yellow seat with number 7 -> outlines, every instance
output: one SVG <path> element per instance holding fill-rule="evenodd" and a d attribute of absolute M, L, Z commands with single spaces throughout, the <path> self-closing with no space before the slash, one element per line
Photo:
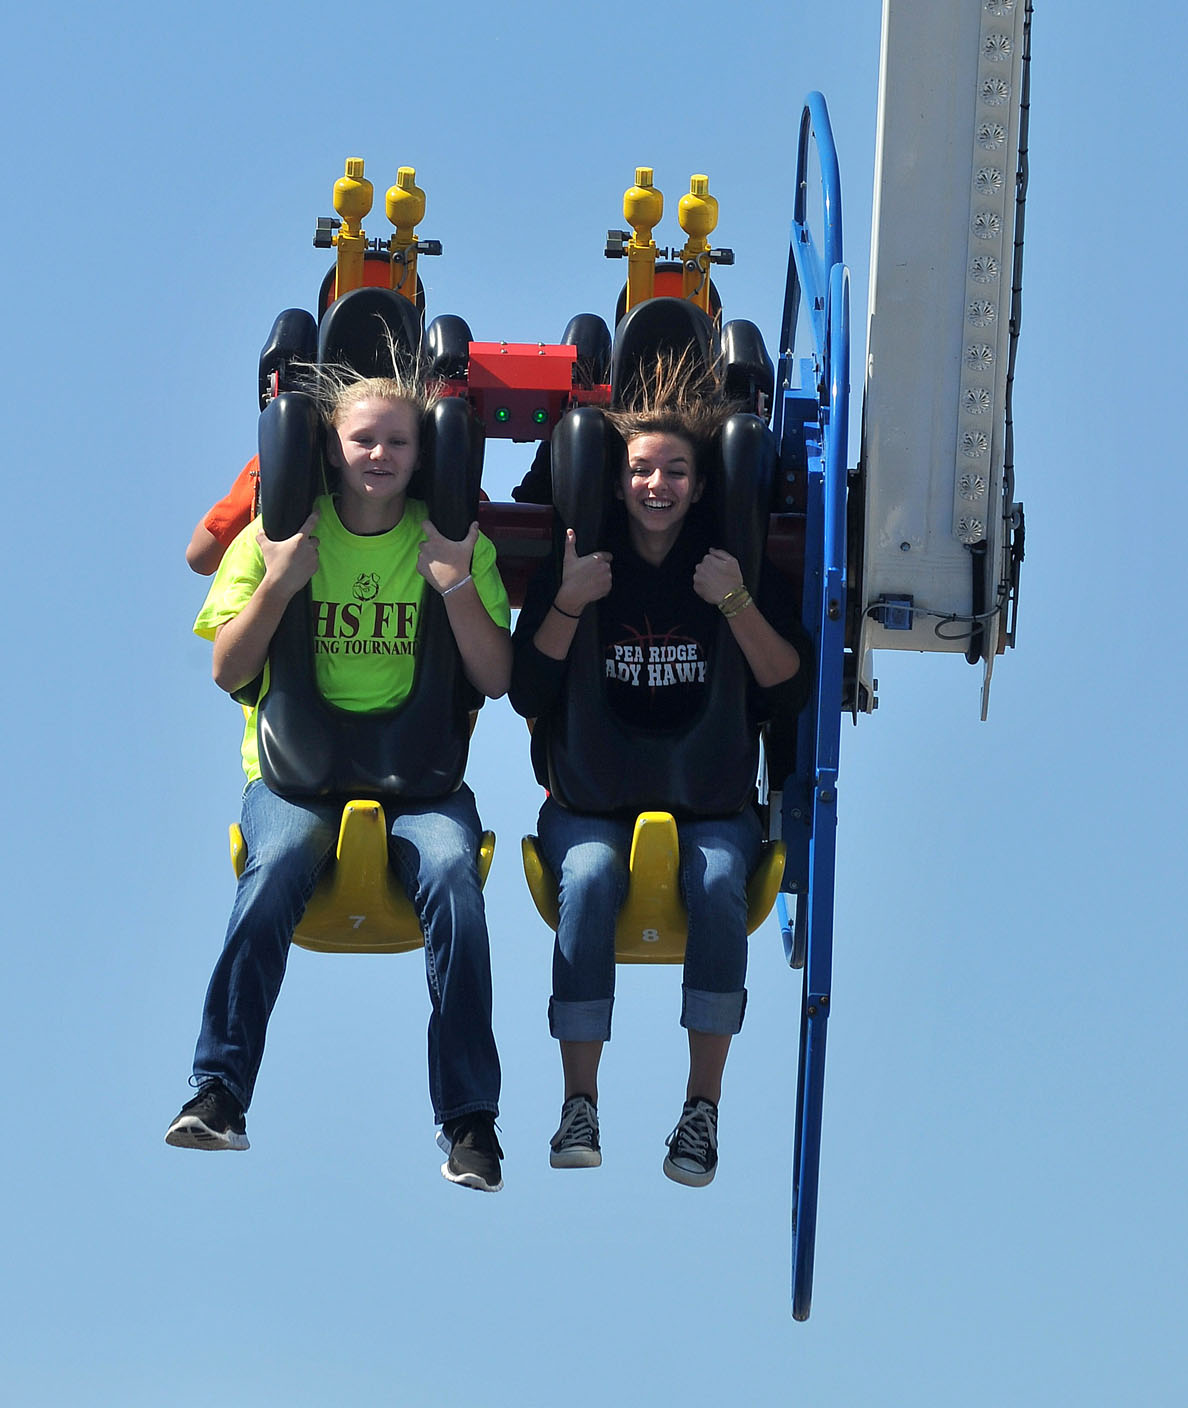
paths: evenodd
<path fill-rule="evenodd" d="M 423 946 L 423 935 L 414 908 L 389 864 L 387 823 L 381 805 L 374 801 L 349 801 L 343 808 L 335 859 L 323 874 L 294 933 L 293 942 L 307 949 L 322 952 L 393 953 L 413 950 Z M 247 848 L 238 823 L 230 826 L 231 863 L 238 878 L 247 864 Z M 485 884 L 494 853 L 495 835 L 487 830 L 482 836 L 476 860 L 480 884 Z"/>

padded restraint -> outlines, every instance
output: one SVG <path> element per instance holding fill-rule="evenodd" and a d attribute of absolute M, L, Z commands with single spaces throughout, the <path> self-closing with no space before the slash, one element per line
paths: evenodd
<path fill-rule="evenodd" d="M 707 367 L 715 365 L 717 351 L 714 324 L 708 315 L 695 304 L 680 298 L 656 297 L 636 305 L 620 321 L 616 329 L 611 357 L 612 405 L 621 407 L 636 399 L 644 379 L 653 376 L 657 356 L 665 356 L 677 362 L 690 352 L 696 362 Z"/>
<path fill-rule="evenodd" d="M 397 709 L 380 714 L 361 714 L 339 709 L 323 700 L 314 677 L 311 594 L 308 586 L 291 600 L 274 637 L 269 657 L 270 683 L 258 715 L 260 774 L 272 790 L 286 797 L 432 798 L 450 793 L 461 783 L 468 751 L 470 710 L 480 702 L 465 677 L 441 596 L 427 588 L 418 618 L 415 674 L 411 692 Z M 265 533 L 275 540 L 293 535 L 306 519 L 322 482 L 322 432 L 314 402 L 301 393 L 288 393 L 274 400 L 260 418 L 261 516 Z M 422 427 L 421 486 L 433 521 L 446 536 L 460 540 L 476 517 L 482 458 L 482 431 L 463 400 L 451 398 L 438 402 Z"/>
<path fill-rule="evenodd" d="M 661 808 L 682 819 L 737 813 L 752 798 L 758 767 L 760 739 L 747 711 L 749 671 L 724 618 L 718 623 L 704 705 L 685 728 L 656 737 L 631 728 L 616 717 L 607 703 L 596 612 L 586 612 L 579 624 L 569 654 L 567 687 L 558 710 L 536 726 L 546 728 L 550 791 L 562 805 L 582 813 L 630 815 Z M 761 420 L 752 414 L 731 415 L 723 428 L 707 492 L 716 527 L 715 542 L 738 559 L 746 586 L 757 594 L 768 519 L 766 509 L 776 454 L 774 438 Z M 553 497 L 562 541 L 565 528 L 574 527 L 578 554 L 585 555 L 605 545 L 611 483 L 622 462 L 624 445 L 598 408 L 584 407 L 570 412 L 557 426 L 552 437 Z"/>
<path fill-rule="evenodd" d="M 308 586 L 291 600 L 273 638 L 269 659 L 269 689 L 259 707 L 258 728 L 261 774 L 269 788 L 285 797 L 354 797 L 378 800 L 431 798 L 448 794 L 461 783 L 468 753 L 470 712 L 482 702 L 467 681 L 441 596 L 427 588 L 418 620 L 414 681 L 409 695 L 396 709 L 376 715 L 341 710 L 322 699 L 314 674 L 311 592 Z M 305 520 L 324 483 L 324 433 L 314 401 L 304 393 L 278 395 L 260 417 L 261 517 L 265 533 L 275 541 L 294 535 Z M 408 492 L 426 501 L 434 524 L 448 537 L 462 539 L 477 516 L 483 445 L 482 429 L 465 401 L 452 397 L 438 402 L 421 426 L 421 463 Z M 409 302 L 387 290 L 360 289 L 338 301 L 323 320 L 322 355 L 380 375 L 391 370 L 386 344 L 377 362 L 375 313 L 410 331 L 404 310 L 417 319 Z"/>

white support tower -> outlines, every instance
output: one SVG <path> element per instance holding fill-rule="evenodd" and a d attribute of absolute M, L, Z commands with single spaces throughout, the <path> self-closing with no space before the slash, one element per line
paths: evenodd
<path fill-rule="evenodd" d="M 965 652 L 974 626 L 965 619 L 1004 604 L 1010 590 L 1013 507 L 1003 475 L 1026 0 L 884 0 L 862 455 L 865 485 L 858 675 L 869 691 L 873 648 Z M 1005 609 L 983 621 L 983 718 L 994 656 L 1004 647 Z"/>

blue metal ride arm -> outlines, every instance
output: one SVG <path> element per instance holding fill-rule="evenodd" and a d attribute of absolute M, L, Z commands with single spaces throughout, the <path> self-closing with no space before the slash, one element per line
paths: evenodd
<path fill-rule="evenodd" d="M 795 207 L 781 337 L 780 387 L 774 427 L 782 442 L 794 424 L 805 426 L 804 442 L 808 447 L 803 618 L 817 651 L 813 692 L 798 726 L 796 774 L 784 783 L 783 836 L 790 850 L 786 886 L 796 892 L 795 926 L 783 925 L 792 966 L 803 967 L 803 981 L 792 1200 L 792 1308 L 795 1319 L 807 1319 L 811 1305 L 827 1021 L 830 1010 L 838 770 L 844 657 L 849 325 L 849 282 L 842 258 L 840 180 L 826 104 L 819 92 L 809 95 L 801 118 Z M 808 163 L 814 147 L 820 169 L 823 222 L 822 251 L 817 250 L 808 221 Z M 802 359 L 799 389 L 793 385 L 793 347 L 800 310 L 805 312 L 812 336 L 813 356 Z"/>

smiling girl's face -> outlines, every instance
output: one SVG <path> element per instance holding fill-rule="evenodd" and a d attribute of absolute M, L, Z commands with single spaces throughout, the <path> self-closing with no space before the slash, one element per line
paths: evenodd
<path fill-rule="evenodd" d="M 401 519 L 407 489 L 417 464 L 419 423 L 416 407 L 405 401 L 370 397 L 350 404 L 327 436 L 328 457 L 340 473 L 340 517 L 367 523 L 361 531 L 376 531 L 377 527 L 391 527 Z"/>
<path fill-rule="evenodd" d="M 659 561 L 675 542 L 691 506 L 701 498 L 703 485 L 697 470 L 693 445 L 679 434 L 650 432 L 633 437 L 627 444 L 627 457 L 616 491 L 624 501 L 628 519 L 628 534 L 633 547 L 648 560 Z"/>

